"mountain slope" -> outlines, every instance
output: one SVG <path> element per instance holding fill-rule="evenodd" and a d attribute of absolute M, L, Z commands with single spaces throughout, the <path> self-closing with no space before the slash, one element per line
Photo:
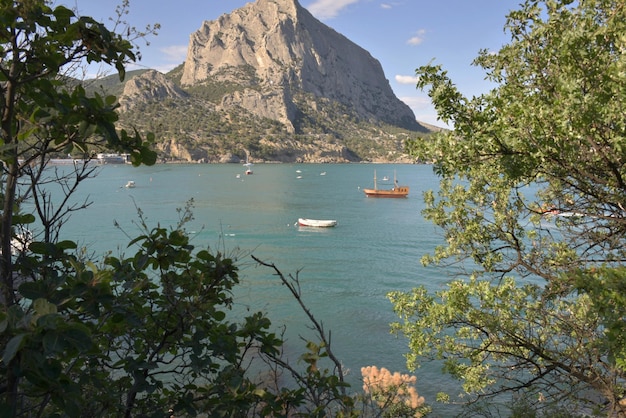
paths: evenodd
<path fill-rule="evenodd" d="M 181 80 L 182 85 L 193 85 L 210 78 L 246 82 L 248 86 L 246 95 L 260 97 L 280 103 L 280 113 L 276 119 L 282 121 L 286 118 L 293 122 L 295 115 L 292 99 L 294 89 L 335 101 L 352 107 L 360 117 L 366 120 L 380 121 L 409 129 L 420 129 L 409 107 L 396 98 L 385 76 L 381 64 L 365 50 L 316 19 L 295 0 L 258 0 L 212 22 L 205 22 L 199 30 L 192 34 Z M 246 105 L 245 95 L 231 98 L 253 112 L 259 108 Z M 236 72 L 234 68 L 253 68 L 248 74 Z"/>
<path fill-rule="evenodd" d="M 410 108 L 395 96 L 379 62 L 363 49 L 316 19 L 295 0 L 258 0 L 215 20 L 204 22 L 199 30 L 191 34 L 187 58 L 183 65 L 164 76 L 152 71 L 144 72 L 129 80 L 120 99 L 123 123 L 154 131 L 159 139 L 159 146 L 164 156 L 186 160 L 233 161 L 250 156 L 257 161 L 408 161 L 403 152 L 403 140 L 430 133 L 429 129 L 417 122 Z"/>

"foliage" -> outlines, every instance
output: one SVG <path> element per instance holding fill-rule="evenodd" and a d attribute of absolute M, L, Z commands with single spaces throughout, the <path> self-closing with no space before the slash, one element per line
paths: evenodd
<path fill-rule="evenodd" d="M 115 126 L 117 119 L 115 97 L 88 96 L 80 84 L 68 84 L 63 71 L 69 71 L 81 62 L 109 64 L 116 67 L 120 78 L 124 77 L 124 63 L 137 59 L 130 41 L 106 29 L 104 25 L 87 17 L 78 17 L 70 10 L 62 6 L 51 9 L 45 1 L 32 0 L 21 2 L 3 0 L 0 4 L 1 25 L 0 40 L 0 80 L 3 99 L 0 104 L 0 158 L 3 163 L 2 188 L 2 213 L 0 233 L 0 245 L 2 256 L 0 267 L 1 297 L 9 306 L 15 303 L 12 273 L 11 246 L 12 228 L 14 224 L 26 220 L 13 215 L 19 211 L 19 203 L 28 197 L 18 195 L 18 183 L 26 170 L 30 170 L 32 177 L 36 182 L 43 171 L 35 172 L 34 168 L 44 169 L 51 155 L 59 153 L 67 154 L 76 151 L 89 155 L 90 150 L 103 148 L 128 153 L 134 165 L 154 163 L 156 155 L 150 148 L 151 134 L 145 140 L 136 132 L 116 131 Z"/>
<path fill-rule="evenodd" d="M 187 236 L 179 230 L 167 231 L 162 228 L 146 229 L 146 234 L 130 242 L 139 248 L 134 256 L 124 259 L 108 256 L 102 268 L 82 262 L 65 251 L 75 247 L 67 243 L 53 244 L 33 243 L 21 265 L 33 267 L 30 273 L 38 279 L 24 283 L 18 289 L 23 300 L 2 316 L 5 334 L 12 334 L 3 356 L 3 364 L 10 364 L 17 375 L 23 376 L 18 391 L 20 395 L 18 415 L 31 411 L 61 412 L 71 416 L 98 415 L 164 414 L 167 410 L 191 412 L 199 397 L 207 405 L 214 404 L 213 410 L 233 405 L 254 394 L 254 387 L 243 380 L 237 366 L 256 342 L 259 350 L 269 349 L 276 341 L 271 334 L 262 332 L 270 323 L 257 315 L 249 316 L 241 326 L 225 322 L 225 311 L 231 305 L 230 290 L 239 281 L 232 260 L 202 250 L 192 257 Z M 211 376 L 223 385 L 201 385 Z"/>
<path fill-rule="evenodd" d="M 383 417 L 412 417 L 419 418 L 427 414 L 430 410 L 425 404 L 425 399 L 419 396 L 414 386 L 417 377 L 396 372 L 392 374 L 388 369 L 374 366 L 369 366 L 361 368 L 361 373 L 363 377 L 363 389 L 365 397 L 371 402 L 376 403 L 381 410 Z"/>
<path fill-rule="evenodd" d="M 16 374 L 23 377 L 17 387 L 19 406 L 15 405 L 11 415 L 19 416 L 37 411 L 46 415 L 61 413 L 71 416 L 162 416 L 167 413 L 195 415 L 207 411 L 213 416 L 242 416 L 262 410 L 270 414 L 294 408 L 303 402 L 298 390 L 282 392 L 276 397 L 246 377 L 246 367 L 256 355 L 277 356 L 281 341 L 269 331 L 270 321 L 259 313 L 252 314 L 235 323 L 228 320 L 228 312 L 232 307 L 232 288 L 240 281 L 232 259 L 205 250 L 195 251 L 181 225 L 192 217 L 188 208 L 181 212 L 181 224 L 171 231 L 159 227 L 150 229 L 140 216 L 143 233 L 128 245 L 137 248 L 137 253 L 127 258 L 108 256 L 101 267 L 80 260 L 69 253 L 76 246 L 68 242 L 55 244 L 33 243 L 21 261 L 22 272 L 38 279 L 24 283 L 18 288 L 22 301 L 0 315 L 3 335 L 11 335 L 3 354 L 3 365 L 10 365 Z"/>
<path fill-rule="evenodd" d="M 286 276 L 273 264 L 265 262 L 253 256 L 254 260 L 261 265 L 271 268 L 284 286 L 288 289 L 308 318 L 312 328 L 320 342 L 306 341 L 307 350 L 299 359 L 308 365 L 304 371 L 299 370 L 274 353 L 266 353 L 263 357 L 276 376 L 289 374 L 295 381 L 302 399 L 302 405 L 299 411 L 304 411 L 305 416 L 324 417 L 422 417 L 430 414 L 430 408 L 423 397 L 419 397 L 414 386 L 417 377 L 398 373 L 391 374 L 387 369 L 370 366 L 362 369 L 363 393 L 348 394 L 349 385 L 344 380 L 344 370 L 341 362 L 332 351 L 330 331 L 326 332 L 323 325 L 318 321 L 304 302 L 298 274 Z M 275 390 L 279 389 L 275 382 Z"/>
<path fill-rule="evenodd" d="M 626 9 L 622 1 L 526 1 L 509 14 L 506 27 L 512 40 L 498 52 L 482 51 L 474 63 L 483 67 L 497 87 L 480 97 L 464 98 L 438 64 L 418 68 L 419 88 L 427 88 L 442 120 L 455 126 L 453 131 L 436 133 L 429 141 L 415 141 L 408 146 L 417 159 L 432 162 L 436 173 L 441 177 L 440 191 L 425 193 L 427 218 L 442 228 L 445 243 L 423 259 L 423 263 L 460 267 L 456 273 L 462 275 L 433 296 L 422 287 L 405 294 L 396 292 L 389 295 L 401 320 L 394 329 L 409 336 L 409 365 L 416 366 L 424 359 L 442 359 L 445 371 L 462 381 L 467 402 L 502 399 L 513 394 L 526 400 L 530 409 L 558 409 L 572 413 L 588 410 L 621 416 L 626 415 L 624 352 L 624 257 L 626 222 L 625 144 L 626 125 L 623 117 L 625 92 Z M 441 399 L 457 400 L 448 394 Z"/>
<path fill-rule="evenodd" d="M 128 28 L 128 39 L 108 30 L 104 25 L 88 17 L 79 17 L 63 5 L 53 8 L 44 0 L 11 1 L 1 0 L 0 5 L 0 118 L 0 158 L 2 165 L 0 200 L 2 204 L 0 224 L 0 299 L 3 305 L 0 324 L 2 345 L 4 349 L 2 361 L 2 409 L 9 415 L 15 415 L 22 404 L 21 384 L 26 380 L 49 387 L 52 393 L 67 390 L 65 395 L 52 401 L 63 404 L 77 390 L 75 382 L 64 378 L 62 365 L 53 358 L 58 353 L 71 357 L 89 347 L 89 328 L 83 323 L 63 320 L 58 314 L 58 306 L 45 298 L 36 298 L 28 309 L 24 308 L 16 290 L 19 282 L 35 278 L 51 288 L 60 285 L 69 262 L 62 254 L 74 244 L 63 242 L 52 244 L 55 231 L 72 209 L 55 209 L 37 186 L 41 184 L 49 158 L 58 153 L 68 154 L 77 151 L 89 155 L 90 150 L 104 148 L 129 154 L 134 165 L 154 163 L 156 155 L 150 148 L 151 134 L 145 140 L 137 132 L 117 131 L 114 124 L 117 120 L 115 97 L 96 95 L 90 97 L 79 83 L 69 83 L 67 74 L 77 70 L 80 63 L 100 63 L 115 67 L 120 78 L 124 79 L 126 63 L 137 58 L 131 36 L 145 36 Z M 36 262 L 23 255 L 13 256 L 12 241 L 18 238 L 17 232 L 29 230 L 23 225 L 35 222 L 35 215 L 21 213 L 20 206 L 27 198 L 33 198 L 44 231 L 39 245 L 32 244 L 34 253 L 42 257 Z M 68 196 L 82 180 L 90 175 L 91 169 L 84 165 L 75 171 L 73 177 L 57 177 Z M 19 368 L 24 356 L 29 356 L 29 367 Z M 118 11 L 121 15 L 125 11 L 123 6 Z M 31 350 L 34 344 L 41 350 Z M 30 235 L 28 241 L 37 237 Z"/>

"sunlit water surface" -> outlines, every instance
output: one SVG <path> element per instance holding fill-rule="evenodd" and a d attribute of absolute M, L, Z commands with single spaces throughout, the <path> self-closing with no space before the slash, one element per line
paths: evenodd
<path fill-rule="evenodd" d="M 428 165 L 341 164 L 335 165 L 260 164 L 253 167 L 255 174 L 246 176 L 242 165 L 160 165 L 136 168 L 125 165 L 103 165 L 98 175 L 82 184 L 74 201 L 79 202 L 87 198 L 93 202 L 87 209 L 74 213 L 64 229 L 62 238 L 75 240 L 97 252 L 122 249 L 129 255 L 133 251 L 123 248 L 130 240 L 113 224 L 117 223 L 132 237 L 139 235 L 137 208 L 142 210 L 151 226 L 174 226 L 179 216 L 176 210 L 193 198 L 194 220 L 186 226 L 197 248 L 206 247 L 239 255 L 241 285 L 236 291 L 236 301 L 246 309 L 266 311 L 277 328 L 284 324 L 288 330 L 288 345 L 303 351 L 299 335 L 311 336 L 300 309 L 270 269 L 255 265 L 249 254 L 276 265 L 285 275 L 298 273 L 305 303 L 332 334 L 333 350 L 349 370 L 348 380 L 360 389 L 360 367 L 372 365 L 406 373 L 404 354 L 407 350 L 406 340 L 390 335 L 389 324 L 397 319 L 385 294 L 395 290 L 407 291 L 421 284 L 434 291 L 441 288 L 448 279 L 441 270 L 421 267 L 420 258 L 439 243 L 441 238 L 433 225 L 425 222 L 420 213 L 423 208 L 422 194 L 426 189 L 437 189 L 437 179 Z M 450 382 L 440 375 L 439 367 L 427 365 L 416 371 L 418 392 L 432 405 L 435 395 Z M 410 196 L 405 199 L 385 199 L 367 198 L 361 189 L 372 186 L 375 169 L 381 187 L 391 187 L 395 171 L 400 184 L 410 186 Z M 320 229 L 302 228 L 294 225 L 299 217 L 338 220 L 335 228 Z M 130 179 L 136 183 L 135 189 L 123 187 Z M 380 179 L 389 177 L 387 184 Z"/>

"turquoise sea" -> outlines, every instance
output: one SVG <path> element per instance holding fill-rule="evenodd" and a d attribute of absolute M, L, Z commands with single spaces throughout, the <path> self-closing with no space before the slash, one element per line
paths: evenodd
<path fill-rule="evenodd" d="M 270 269 L 255 265 L 249 254 L 276 265 L 285 274 L 299 274 L 305 303 L 332 334 L 332 347 L 349 371 L 348 380 L 359 390 L 360 367 L 372 365 L 406 373 L 404 354 L 407 350 L 406 340 L 390 335 L 389 324 L 397 319 L 385 294 L 394 290 L 409 290 L 415 286 L 424 285 L 433 291 L 441 288 L 449 278 L 439 269 L 421 267 L 420 258 L 440 243 L 441 237 L 434 225 L 425 222 L 420 213 L 423 208 L 422 193 L 428 189 L 436 189 L 438 182 L 429 165 L 345 164 L 259 164 L 253 166 L 254 175 L 244 176 L 244 167 L 238 164 L 201 164 L 175 165 L 166 164 L 136 168 L 126 165 L 103 165 L 98 175 L 82 184 L 74 202 L 86 200 L 93 202 L 88 208 L 73 214 L 63 230 L 62 239 L 72 239 L 98 252 L 123 248 L 129 240 L 113 223 L 117 222 L 131 238 L 140 234 L 137 224 L 137 207 L 143 211 L 150 225 L 172 226 L 178 221 L 177 208 L 182 208 L 189 199 L 194 199 L 194 219 L 187 227 L 197 248 L 206 246 L 239 255 L 241 287 L 236 292 L 238 303 L 247 308 L 266 311 L 276 327 L 287 325 L 288 347 L 292 346 L 297 353 L 303 350 L 299 336 L 312 336 L 305 326 L 303 313 Z M 449 385 L 437 366 L 425 366 L 416 371 L 418 393 L 434 404 L 435 394 Z M 372 186 L 375 169 L 381 187 L 391 185 L 395 171 L 400 184 L 410 186 L 409 198 L 403 199 L 385 199 L 367 198 L 361 189 Z M 321 229 L 301 228 L 295 225 L 298 217 L 337 220 L 336 228 Z M 123 187 L 130 179 L 136 183 L 135 189 Z M 385 175 L 391 179 L 386 185 L 381 180 Z"/>

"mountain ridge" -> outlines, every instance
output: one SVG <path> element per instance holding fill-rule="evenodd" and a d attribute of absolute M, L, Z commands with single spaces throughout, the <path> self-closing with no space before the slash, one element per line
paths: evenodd
<path fill-rule="evenodd" d="M 190 37 L 187 57 L 184 63 L 167 74 L 145 71 L 129 77 L 120 96 L 121 122 L 155 132 L 159 138 L 158 146 L 164 157 L 198 161 L 236 161 L 251 155 L 259 161 L 278 161 L 285 162 L 410 161 L 402 146 L 406 139 L 429 134 L 432 130 L 418 122 L 409 107 L 395 96 L 379 62 L 364 49 L 316 19 L 295 0 L 257 0 L 211 21 L 206 21 Z M 168 113 L 180 116 L 171 122 Z"/>

